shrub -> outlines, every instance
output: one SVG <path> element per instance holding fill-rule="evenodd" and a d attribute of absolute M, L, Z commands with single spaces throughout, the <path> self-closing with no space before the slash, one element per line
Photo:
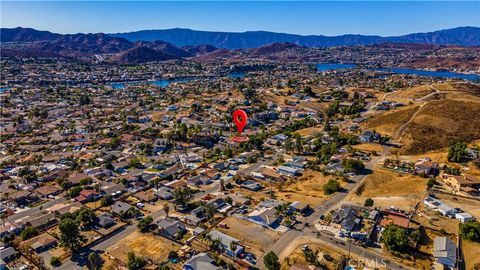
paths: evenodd
<path fill-rule="evenodd" d="M 334 179 L 329 179 L 327 183 L 323 185 L 323 188 L 324 194 L 328 195 L 334 193 L 338 191 L 340 187 L 340 185 L 338 181 Z"/>

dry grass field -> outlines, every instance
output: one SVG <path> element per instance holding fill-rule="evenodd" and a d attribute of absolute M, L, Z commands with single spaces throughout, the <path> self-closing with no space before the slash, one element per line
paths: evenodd
<path fill-rule="evenodd" d="M 337 268 L 337 266 L 341 259 L 341 256 L 347 256 L 347 254 L 343 254 L 335 251 L 323 245 L 318 244 L 308 244 L 309 248 L 315 252 L 318 250 L 319 252 L 319 261 L 325 264 L 327 270 L 333 270 Z M 298 245 L 295 250 L 282 261 L 281 268 L 283 270 L 288 270 L 293 265 L 310 265 L 306 260 L 302 250 L 302 245 Z M 329 262 L 323 258 L 324 255 L 328 256 L 332 259 Z"/>
<path fill-rule="evenodd" d="M 391 206 L 405 210 L 411 210 L 417 203 L 423 199 L 427 187 L 426 186 L 427 179 L 416 176 L 398 173 L 386 170 L 375 168 L 374 172 L 365 179 L 365 182 L 360 185 L 356 191 L 351 193 L 347 196 L 346 200 L 354 203 L 363 204 L 367 198 L 373 198 L 375 207 L 387 208 Z"/>
<path fill-rule="evenodd" d="M 280 237 L 280 233 L 263 227 L 256 224 L 247 220 L 241 219 L 231 216 L 222 221 L 222 223 L 226 223 L 229 229 L 221 228 L 215 228 L 224 233 L 240 240 L 241 244 L 245 246 L 247 251 L 254 253 L 258 258 L 264 253 L 267 248 L 277 241 Z"/>
<path fill-rule="evenodd" d="M 375 130 L 383 135 L 393 136 L 396 130 L 403 124 L 410 120 L 420 106 L 416 105 L 414 106 L 410 106 L 393 111 L 390 111 L 380 115 L 372 117 L 366 122 L 365 127 L 371 130 Z"/>
<path fill-rule="evenodd" d="M 420 86 L 397 91 L 389 94 L 387 99 L 403 102 L 407 101 L 411 102 L 416 101 L 414 106 L 407 106 L 399 110 L 391 111 L 375 115 L 366 121 L 365 128 L 374 129 L 383 134 L 401 138 L 394 138 L 404 144 L 400 152 L 402 154 L 418 154 L 445 148 L 453 139 L 460 139 L 469 142 L 480 138 L 480 93 L 480 86 L 464 83 L 441 84 Z M 417 99 L 427 96 L 429 97 L 419 102 Z M 440 92 L 431 96 L 435 91 Z"/>
<path fill-rule="evenodd" d="M 368 152 L 375 151 L 378 153 L 382 152 L 383 149 L 381 145 L 380 144 L 372 143 L 364 143 L 356 145 L 355 145 L 352 147 L 358 150 Z"/>
<path fill-rule="evenodd" d="M 465 259 L 465 269 L 470 270 L 479 270 L 480 268 L 480 256 L 478 256 L 478 253 L 480 249 L 480 243 L 476 243 L 471 241 L 462 241 L 462 249 L 463 255 Z"/>
<path fill-rule="evenodd" d="M 135 254 L 143 256 L 150 260 L 157 262 L 162 262 L 166 260 L 168 256 L 168 251 L 173 250 L 177 251 L 180 249 L 180 245 L 163 237 L 155 235 L 151 233 L 142 234 L 138 230 L 126 236 L 123 240 L 108 248 L 107 252 L 124 263 L 128 262 L 127 261 L 127 256 L 129 252 L 135 252 Z"/>
<path fill-rule="evenodd" d="M 311 101 L 313 102 L 304 102 L 300 104 L 299 105 L 300 108 L 306 108 L 319 112 L 323 112 L 327 109 L 330 104 L 327 102 L 317 102 Z"/>
<path fill-rule="evenodd" d="M 480 138 L 480 103 L 454 100 L 429 101 L 406 127 L 405 134 L 401 141 L 404 145 L 401 150 L 401 153 L 408 154 L 423 153 L 432 150 L 445 148 L 453 139 L 460 139 L 469 142 Z"/>
<path fill-rule="evenodd" d="M 333 176 L 325 176 L 321 173 L 316 171 L 307 171 L 304 175 L 294 180 L 292 180 L 286 183 L 281 191 L 277 190 L 276 195 L 278 199 L 290 202 L 297 201 L 303 202 L 308 204 L 313 207 L 318 205 L 328 198 L 328 195 L 325 195 L 323 191 L 323 185 L 330 179 L 336 178 Z M 345 186 L 345 183 L 339 180 L 341 187 Z"/>
<path fill-rule="evenodd" d="M 410 88 L 404 89 L 399 90 L 389 95 L 388 96 L 387 100 L 390 100 L 403 103 L 406 104 L 410 102 L 414 102 L 415 100 L 423 97 L 427 95 L 435 92 L 435 90 L 431 87 L 427 85 L 421 85 L 423 86 L 418 86 Z"/>
<path fill-rule="evenodd" d="M 295 131 L 295 133 L 296 133 L 303 137 L 311 137 L 316 135 L 317 134 L 322 132 L 323 130 L 323 128 L 315 127 L 309 127 L 311 128 L 307 128 Z"/>

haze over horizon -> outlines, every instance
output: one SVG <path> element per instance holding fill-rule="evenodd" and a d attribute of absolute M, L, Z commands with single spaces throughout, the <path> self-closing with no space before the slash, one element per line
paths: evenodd
<path fill-rule="evenodd" d="M 231 32 L 264 31 L 304 35 L 317 35 L 334 36 L 346 34 L 393 36 L 434 31 L 464 26 L 480 26 L 480 18 L 478 14 L 480 2 L 389 2 L 352 2 L 348 1 L 330 2 L 144 2 L 140 3 L 111 1 L 107 2 L 33 2 L 1 1 L 1 28 L 27 27 L 59 33 L 118 33 L 134 31 L 179 28 L 185 28 L 202 31 Z"/>

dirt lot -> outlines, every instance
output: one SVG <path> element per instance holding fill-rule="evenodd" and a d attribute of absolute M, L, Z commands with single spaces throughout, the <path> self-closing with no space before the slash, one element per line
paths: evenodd
<path fill-rule="evenodd" d="M 362 144 L 354 145 L 354 148 L 358 150 L 368 152 L 375 151 L 378 153 L 382 152 L 383 150 L 382 145 L 374 143 L 364 143 Z"/>
<path fill-rule="evenodd" d="M 387 208 L 391 206 L 407 211 L 412 209 L 415 205 L 423 199 L 427 187 L 426 185 L 427 179 L 416 176 L 398 173 L 382 169 L 376 167 L 371 175 L 367 176 L 364 183 L 360 185 L 357 191 L 349 194 L 347 198 L 347 201 L 363 204 L 367 198 L 373 198 L 375 207 Z"/>
<path fill-rule="evenodd" d="M 420 86 L 404 89 L 399 90 L 395 92 L 388 96 L 387 100 L 390 100 L 407 104 L 408 102 L 412 102 L 427 95 L 436 92 L 431 87 L 427 85 L 422 85 L 424 86 Z"/>
<path fill-rule="evenodd" d="M 413 220 L 426 227 L 431 228 L 438 231 L 444 229 L 447 233 L 456 235 L 458 232 L 458 224 L 459 222 L 455 219 L 448 218 L 441 215 L 433 211 L 427 210 L 423 204 L 421 204 L 416 214 L 413 218 Z"/>
<path fill-rule="evenodd" d="M 231 236 L 240 240 L 241 244 L 245 246 L 247 251 L 254 253 L 258 258 L 262 255 L 267 248 L 277 241 L 280 237 L 280 233 L 269 229 L 264 228 L 252 222 L 234 217 L 231 216 L 227 218 L 222 222 L 227 224 L 228 228 L 229 229 L 219 228 L 216 229 L 220 231 Z"/>
<path fill-rule="evenodd" d="M 127 262 L 127 256 L 128 252 L 135 252 L 135 254 L 143 256 L 155 262 L 162 262 L 166 260 L 168 256 L 168 251 L 173 250 L 178 251 L 181 246 L 163 237 L 155 235 L 151 233 L 143 234 L 138 231 L 135 231 L 127 236 L 120 242 L 108 248 L 107 251 L 108 253 L 121 261 L 125 263 Z"/>
<path fill-rule="evenodd" d="M 471 270 L 469 269 L 473 269 L 477 270 L 480 269 L 480 256 L 478 256 L 478 252 L 480 249 L 480 243 L 477 243 L 469 241 L 462 241 L 462 249 L 463 255 L 465 259 L 466 269 Z M 476 266 L 476 268 L 473 267 Z"/>
<path fill-rule="evenodd" d="M 348 254 L 342 254 L 331 249 L 325 246 L 318 244 L 308 244 L 308 246 L 313 252 L 319 251 L 318 256 L 319 254 L 319 261 L 327 266 L 327 269 L 332 270 L 336 269 L 337 265 L 340 261 L 342 255 L 346 256 Z M 307 265 L 311 264 L 307 262 L 303 253 L 302 248 L 303 245 L 299 245 L 291 254 L 282 261 L 281 270 L 287 270 L 293 265 Z M 327 261 L 323 256 L 331 257 L 330 261 Z"/>
<path fill-rule="evenodd" d="M 296 131 L 294 132 L 296 133 L 303 137 L 309 137 L 314 136 L 318 133 L 322 132 L 323 128 L 315 127 L 309 127 L 311 128 L 307 128 Z"/>
<path fill-rule="evenodd" d="M 323 190 L 323 186 L 329 179 L 336 178 L 333 176 L 325 176 L 321 173 L 316 171 L 307 171 L 304 175 L 296 179 L 289 182 L 284 186 L 282 191 L 277 190 L 276 194 L 278 198 L 282 200 L 291 202 L 298 201 L 306 203 L 313 207 L 318 205 L 328 198 L 328 195 L 324 195 Z M 339 180 L 342 187 L 345 186 L 345 182 Z"/>

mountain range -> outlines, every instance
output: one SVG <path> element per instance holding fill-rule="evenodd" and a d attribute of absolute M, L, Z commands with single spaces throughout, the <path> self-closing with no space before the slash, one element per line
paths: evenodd
<path fill-rule="evenodd" d="M 79 58 L 84 57 L 91 58 L 96 55 L 108 62 L 129 64 L 133 64 L 151 61 L 160 61 L 196 57 L 201 60 L 222 57 L 231 57 L 246 49 L 251 56 L 259 56 L 270 55 L 290 50 L 294 50 L 302 53 L 310 47 L 363 45 L 382 44 L 378 46 L 392 44 L 414 46 L 432 46 L 445 45 L 480 46 L 480 27 L 464 27 L 427 33 L 413 34 L 397 37 L 387 37 L 352 35 L 347 35 L 335 37 L 315 36 L 305 36 L 264 32 L 253 32 L 237 33 L 196 31 L 187 29 L 152 30 L 118 34 L 106 34 L 102 33 L 90 34 L 59 34 L 27 28 L 0 28 L 0 37 L 1 43 L 0 56 L 47 57 L 66 57 Z"/>
<path fill-rule="evenodd" d="M 286 42 L 308 47 L 346 46 L 357 45 L 366 45 L 386 43 L 407 43 L 439 45 L 480 46 L 480 27 L 458 27 L 451 29 L 443 30 L 425 33 L 417 33 L 400 36 L 385 37 L 369 35 L 352 35 L 352 34 L 336 36 L 310 35 L 306 36 L 262 31 L 251 31 L 239 33 L 227 32 L 212 32 L 178 28 L 162 30 L 145 30 L 133 32 L 110 34 L 111 36 L 124 38 L 133 41 L 145 41 L 162 40 L 179 46 L 209 44 L 218 48 L 232 49 L 253 48 L 275 43 L 282 43 Z"/>

